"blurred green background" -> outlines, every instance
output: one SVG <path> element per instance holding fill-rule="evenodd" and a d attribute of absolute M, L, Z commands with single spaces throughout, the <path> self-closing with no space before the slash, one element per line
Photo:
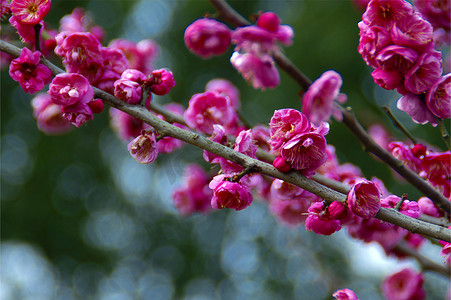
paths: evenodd
<path fill-rule="evenodd" d="M 1 74 L 1 272 L 1 299 L 329 299 L 335 290 L 347 287 L 353 289 L 361 299 L 380 299 L 380 279 L 391 271 L 401 268 L 397 261 L 384 259 L 378 246 L 367 247 L 360 242 L 350 241 L 344 231 L 325 237 L 306 232 L 303 228 L 291 229 L 278 224 L 268 212 L 266 205 L 257 200 L 250 208 L 240 212 L 224 210 L 205 215 L 179 217 L 171 202 L 171 190 L 180 184 L 184 166 L 191 161 L 202 163 L 201 151 L 190 146 L 170 155 L 160 155 L 152 165 L 140 165 L 130 157 L 125 146 L 110 129 L 107 109 L 86 125 L 63 136 L 48 136 L 38 131 L 30 105 L 31 96 L 24 93 L 4 68 Z M 274 110 L 288 107 L 300 109 L 299 88 L 291 78 L 281 72 L 281 85 L 274 90 L 258 91 L 247 84 L 229 63 L 232 48 L 223 56 L 204 60 L 190 53 L 183 44 L 183 33 L 186 26 L 206 13 L 214 14 L 214 8 L 206 1 L 145 0 L 141 1 L 97 1 L 53 1 L 47 20 L 53 28 L 58 28 L 60 18 L 80 5 L 90 11 L 96 23 L 106 30 L 106 45 L 111 39 L 121 37 L 136 41 L 150 37 L 161 46 L 156 67 L 167 67 L 174 72 L 177 85 L 168 96 L 154 98 L 160 104 L 175 101 L 186 106 L 192 94 L 202 92 L 208 80 L 219 77 L 230 79 L 240 90 L 243 114 L 251 124 L 267 124 Z M 343 90 L 348 96 L 347 104 L 353 107 L 362 123 L 367 127 L 376 123 L 383 123 L 397 140 L 405 140 L 379 108 L 387 104 L 417 138 L 442 147 L 438 131 L 428 126 L 417 126 L 403 113 L 396 110 L 395 101 L 400 95 L 377 88 L 369 75 L 371 71 L 357 53 L 358 29 L 361 14 L 350 1 L 229 1 L 246 18 L 260 11 L 274 10 L 281 18 L 283 24 L 290 24 L 295 30 L 294 45 L 285 48 L 286 54 L 312 81 L 331 68 L 343 75 Z M 420 194 L 393 176 L 389 169 L 365 153 L 360 145 L 341 123 L 333 121 L 327 140 L 336 147 L 340 161 L 357 164 L 367 177 L 378 176 L 396 194 L 408 193 L 410 199 L 417 199 Z M 427 288 L 430 299 L 444 299 L 447 281 L 428 273 Z M 439 249 L 431 247 L 425 250 L 437 257 Z M 411 260 L 403 263 L 416 266 Z"/>

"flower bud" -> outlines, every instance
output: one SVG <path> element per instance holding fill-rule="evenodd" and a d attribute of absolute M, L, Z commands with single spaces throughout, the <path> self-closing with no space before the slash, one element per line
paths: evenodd
<path fill-rule="evenodd" d="M 195 54 L 205 58 L 215 55 L 222 55 L 227 49 L 231 42 L 231 30 L 224 24 L 212 19 L 204 18 L 195 21 L 186 28 L 184 35 L 184 39 L 186 47 Z"/>
<path fill-rule="evenodd" d="M 380 193 L 375 183 L 366 179 L 355 184 L 348 193 L 347 200 L 349 208 L 351 209 L 353 213 L 365 219 L 369 219 L 375 216 L 378 212 L 381 206 Z"/>
<path fill-rule="evenodd" d="M 274 160 L 273 165 L 279 172 L 285 173 L 291 170 L 291 166 L 281 157 L 278 157 Z"/>
<path fill-rule="evenodd" d="M 104 105 L 103 100 L 99 99 L 96 99 L 88 103 L 88 106 L 91 108 L 92 112 L 97 114 L 103 111 L 104 107 Z"/>
<path fill-rule="evenodd" d="M 328 207 L 329 214 L 332 219 L 340 220 L 344 219 L 347 215 L 347 209 L 344 203 L 339 202 L 337 201 L 333 201 Z"/>
<path fill-rule="evenodd" d="M 280 22 L 280 20 L 278 16 L 273 12 L 266 12 L 259 16 L 259 17 L 257 21 L 257 26 L 258 26 L 271 32 L 275 32 L 279 28 Z"/>
<path fill-rule="evenodd" d="M 151 73 L 152 79 L 152 83 L 150 88 L 151 92 L 157 95 L 166 95 L 176 84 L 174 80 L 173 74 L 170 70 L 164 69 L 158 69 L 160 70 L 155 70 Z"/>
<path fill-rule="evenodd" d="M 153 162 L 156 158 L 158 154 L 158 150 L 156 138 L 154 132 L 150 133 L 145 132 L 140 135 L 133 140 L 128 144 L 128 149 L 130 153 L 139 163 L 143 164 L 147 164 Z"/>

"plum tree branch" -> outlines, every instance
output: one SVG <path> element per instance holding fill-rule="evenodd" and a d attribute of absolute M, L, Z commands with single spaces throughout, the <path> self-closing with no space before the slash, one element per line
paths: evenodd
<path fill-rule="evenodd" d="M 337 201 L 344 202 L 347 195 L 331 189 L 294 171 L 283 173 L 280 172 L 270 164 L 250 157 L 206 138 L 197 133 L 185 130 L 175 126 L 159 118 L 155 115 L 151 113 L 142 105 L 133 105 L 125 102 L 100 89 L 93 87 L 96 97 L 101 99 L 108 105 L 124 112 L 141 120 L 155 128 L 158 132 L 167 136 L 173 137 L 220 156 L 236 163 L 246 168 L 251 166 L 253 171 L 283 180 L 302 188 L 315 194 L 327 202 Z M 451 230 L 444 227 L 432 224 L 405 216 L 396 211 L 388 209 L 382 208 L 375 217 L 381 220 L 389 222 L 415 233 L 419 233 L 427 236 L 451 242 Z M 0 41 L 0 50 L 6 53 L 16 56 L 20 56 L 20 49 L 1 40 Z M 55 76 L 63 71 L 44 58 L 41 58 L 42 63 L 48 67 Z"/>
<path fill-rule="evenodd" d="M 451 214 L 451 202 L 438 191 L 430 185 L 417 174 L 406 167 L 398 160 L 394 158 L 391 154 L 377 144 L 369 135 L 357 120 L 349 108 L 347 110 L 337 103 L 337 105 L 342 112 L 343 116 L 343 122 L 349 129 L 360 141 L 365 147 L 366 151 L 372 153 L 407 180 L 411 185 L 415 187 L 434 202 L 438 206 L 449 214 Z M 224 20 L 236 26 L 245 26 L 251 24 L 224 0 L 209 0 Z M 286 56 L 281 63 L 276 59 L 278 66 L 294 79 L 302 88 L 307 89 L 311 82 Z M 447 136 L 443 132 L 442 136 Z"/>

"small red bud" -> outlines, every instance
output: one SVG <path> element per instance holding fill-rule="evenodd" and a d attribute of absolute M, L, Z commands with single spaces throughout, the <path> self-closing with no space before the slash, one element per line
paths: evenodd
<path fill-rule="evenodd" d="M 291 166 L 281 157 L 278 157 L 274 160 L 273 165 L 279 172 L 285 173 L 291 170 Z"/>
<path fill-rule="evenodd" d="M 88 106 L 91 108 L 92 112 L 97 114 L 103 111 L 104 107 L 104 103 L 103 102 L 101 99 L 96 99 L 88 103 Z"/>
<path fill-rule="evenodd" d="M 271 32 L 276 32 L 280 24 L 280 20 L 277 15 L 273 12 L 266 12 L 261 15 L 260 16 L 257 21 L 257 26 L 258 26 Z"/>
<path fill-rule="evenodd" d="M 333 201 L 328 207 L 328 209 L 330 217 L 336 220 L 340 220 L 346 217 L 347 213 L 347 208 L 345 205 L 345 203 L 342 203 L 337 201 Z"/>
<path fill-rule="evenodd" d="M 415 145 L 411 147 L 412 154 L 416 157 L 420 158 L 422 156 L 426 155 L 426 153 L 427 149 L 425 145 L 419 144 L 415 144 Z"/>

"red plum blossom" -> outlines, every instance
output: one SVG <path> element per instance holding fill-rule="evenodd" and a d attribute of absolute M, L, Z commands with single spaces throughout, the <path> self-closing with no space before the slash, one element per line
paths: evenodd
<path fill-rule="evenodd" d="M 154 132 L 149 133 L 145 131 L 143 133 L 131 141 L 128 145 L 128 149 L 130 153 L 139 163 L 144 164 L 148 164 L 152 162 L 157 158 L 158 152 L 156 137 Z"/>
<path fill-rule="evenodd" d="M 204 58 L 208 58 L 215 55 L 222 55 L 227 49 L 231 42 L 231 30 L 225 25 L 213 19 L 203 18 L 197 20 L 188 26 L 185 31 L 184 36 L 185 45 L 191 52 Z"/>
<path fill-rule="evenodd" d="M 302 101 L 302 111 L 312 123 L 319 126 L 324 121 L 328 121 L 334 112 L 334 100 L 338 100 L 341 104 L 345 102 L 347 97 L 343 94 L 339 96 L 339 91 L 342 85 L 342 78 L 337 72 L 330 70 L 322 74 L 321 77 L 315 80 L 304 95 Z M 337 116 L 342 114 L 338 113 Z"/>
<path fill-rule="evenodd" d="M 40 130 L 49 135 L 56 135 L 63 134 L 71 130 L 73 127 L 70 122 L 63 117 L 62 112 L 60 106 L 52 102 L 50 95 L 46 93 L 40 93 L 35 96 L 32 101 L 33 114 L 37 121 L 37 125 Z"/>
<path fill-rule="evenodd" d="M 358 216 L 365 219 L 369 219 L 375 216 L 378 212 L 381 206 L 380 196 L 380 192 L 376 185 L 371 181 L 366 180 L 362 180 L 354 185 L 349 192 L 347 198 L 348 205 L 352 212 Z"/>
<path fill-rule="evenodd" d="M 311 127 L 310 123 L 307 117 L 302 113 L 297 110 L 293 109 L 281 109 L 275 111 L 270 121 L 270 131 L 271 137 L 270 142 L 273 151 L 277 151 L 284 142 L 286 142 L 297 134 L 309 132 Z"/>
<path fill-rule="evenodd" d="M 37 24 L 42 21 L 49 11 L 51 7 L 51 0 L 12 0 L 10 4 L 10 9 L 16 20 L 24 24 L 33 25 Z"/>
<path fill-rule="evenodd" d="M 315 202 L 309 207 L 308 211 L 309 213 L 307 218 L 305 221 L 305 226 L 306 230 L 312 231 L 317 234 L 326 235 L 330 235 L 337 231 L 341 230 L 341 225 L 339 220 L 334 219 L 330 216 L 326 206 L 324 202 Z"/>
<path fill-rule="evenodd" d="M 20 56 L 17 58 L 12 60 L 10 65 L 9 72 L 10 75 L 13 80 L 18 81 L 22 89 L 27 93 L 33 94 L 41 90 L 47 84 L 51 81 L 52 77 L 51 71 L 47 67 L 40 63 L 41 53 L 38 51 L 33 52 L 27 48 L 22 48 Z"/>
<path fill-rule="evenodd" d="M 389 300 L 421 300 L 425 298 L 425 292 L 422 286 L 423 284 L 423 275 L 409 268 L 405 268 L 400 271 L 393 274 L 385 278 L 382 284 L 382 290 L 385 297 Z"/>
<path fill-rule="evenodd" d="M 184 116 L 187 125 L 204 133 L 211 134 L 213 133 L 213 125 L 216 124 L 222 125 L 227 131 L 237 117 L 236 113 L 230 104 L 227 97 L 217 92 L 207 92 L 193 95 L 190 100 L 188 109 L 185 111 Z"/>
<path fill-rule="evenodd" d="M 73 105 L 79 102 L 86 104 L 92 100 L 94 96 L 94 92 L 92 87 L 87 79 L 83 76 L 76 73 L 63 73 L 57 75 L 52 81 L 49 87 L 48 93 L 52 97 L 52 101 L 57 104 L 65 106 Z"/>
<path fill-rule="evenodd" d="M 206 85 L 205 90 L 206 92 L 215 91 L 219 92 L 219 93 L 223 94 L 229 98 L 230 104 L 234 109 L 239 110 L 241 106 L 239 90 L 237 89 L 235 85 L 226 79 L 217 78 L 217 79 L 210 80 Z"/>
<path fill-rule="evenodd" d="M 234 209 L 237 211 L 244 209 L 251 205 L 253 198 L 250 188 L 246 185 L 239 182 L 233 182 L 226 180 L 226 175 L 216 175 L 210 183 L 209 186 L 214 192 L 214 196 L 211 200 L 211 206 L 216 209 L 229 208 Z"/>
<path fill-rule="evenodd" d="M 437 80 L 429 89 L 426 94 L 426 104 L 430 111 L 436 116 L 443 119 L 447 118 L 451 118 L 451 73 L 448 73 Z"/>

